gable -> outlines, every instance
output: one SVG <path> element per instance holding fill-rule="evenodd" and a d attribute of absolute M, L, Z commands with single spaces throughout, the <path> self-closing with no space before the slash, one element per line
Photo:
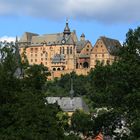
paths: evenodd
<path fill-rule="evenodd" d="M 107 47 L 106 46 L 102 40 L 100 39 L 98 39 L 95 44 L 92 50 L 92 53 L 108 53 Z"/>
<path fill-rule="evenodd" d="M 92 48 L 92 46 L 90 42 L 88 41 L 84 41 L 86 42 L 82 44 L 80 50 L 79 48 L 79 52 L 77 48 L 77 51 L 79 53 L 91 52 Z"/>

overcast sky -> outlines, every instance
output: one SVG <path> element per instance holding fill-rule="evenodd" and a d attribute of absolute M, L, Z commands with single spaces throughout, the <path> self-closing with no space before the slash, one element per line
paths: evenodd
<path fill-rule="evenodd" d="M 69 22 L 71 29 L 75 29 L 77 31 L 78 37 L 83 31 L 87 37 L 93 44 L 98 37 L 103 35 L 114 38 L 121 40 L 119 41 L 124 41 L 125 35 L 129 28 L 135 28 L 140 25 L 140 0 L 0 0 L 0 37 L 3 38 L 5 37 L 12 38 L 16 35 L 21 36 L 24 31 L 35 32 L 41 34 L 60 32 L 62 32 L 65 25 L 66 18 L 69 18 Z"/>

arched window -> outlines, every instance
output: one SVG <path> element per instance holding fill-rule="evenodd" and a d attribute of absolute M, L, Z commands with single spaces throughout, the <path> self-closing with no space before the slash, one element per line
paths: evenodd
<path fill-rule="evenodd" d="M 64 46 L 63 48 L 62 52 L 63 50 L 62 54 L 64 54 L 65 53 Z"/>
<path fill-rule="evenodd" d="M 60 55 L 62 52 L 61 48 L 62 49 L 60 46 Z"/>
<path fill-rule="evenodd" d="M 80 64 L 76 63 L 76 67 L 78 70 L 79 65 Z"/>
<path fill-rule="evenodd" d="M 73 52 L 72 47 L 70 47 L 70 54 L 74 53 Z"/>
<path fill-rule="evenodd" d="M 56 68 L 53 68 L 53 71 L 56 71 Z"/>
<path fill-rule="evenodd" d="M 58 68 L 56 69 L 59 71 L 62 69 Z"/>
<path fill-rule="evenodd" d="M 48 57 L 48 53 L 46 51 L 45 57 L 47 58 Z"/>
<path fill-rule="evenodd" d="M 88 68 L 89 66 L 88 62 L 84 62 L 83 65 L 84 68 Z"/>
<path fill-rule="evenodd" d="M 110 60 L 108 60 L 107 59 L 106 64 L 110 64 Z"/>
<path fill-rule="evenodd" d="M 67 54 L 69 54 L 69 47 L 67 47 Z"/>

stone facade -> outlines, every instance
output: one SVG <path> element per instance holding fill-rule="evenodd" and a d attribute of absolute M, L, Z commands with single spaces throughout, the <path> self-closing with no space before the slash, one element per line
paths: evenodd
<path fill-rule="evenodd" d="M 120 43 L 116 40 L 111 39 L 104 37 L 100 37 L 102 38 L 98 39 L 93 48 L 90 41 L 85 39 L 85 35 L 83 33 L 81 36 L 79 41 L 76 34 L 76 30 L 71 32 L 68 24 L 67 22 L 63 32 L 62 33 L 50 34 L 40 35 L 33 33 L 25 32 L 21 38 L 18 43 L 21 56 L 22 55 L 24 51 L 26 55 L 30 65 L 37 64 L 42 64 L 47 67 L 48 67 L 48 69 L 51 73 L 50 79 L 52 79 L 56 77 L 60 77 L 65 74 L 74 71 L 79 75 L 83 74 L 84 75 L 88 74 L 91 68 L 94 68 L 96 64 L 96 60 L 112 63 L 114 61 L 115 57 L 112 52 L 113 48 L 117 46 L 120 46 Z"/>
<path fill-rule="evenodd" d="M 108 38 L 103 36 L 104 37 L 100 37 L 96 42 L 92 50 L 90 57 L 90 68 L 95 68 L 95 66 L 97 62 L 98 61 L 103 62 L 105 64 L 112 64 L 114 60 L 116 60 L 117 59 L 116 54 L 121 46 L 120 42 L 117 40 Z"/>

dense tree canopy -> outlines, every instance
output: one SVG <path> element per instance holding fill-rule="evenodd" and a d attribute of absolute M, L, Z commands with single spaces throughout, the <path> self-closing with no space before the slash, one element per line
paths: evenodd
<path fill-rule="evenodd" d="M 32 140 L 57 140 L 70 139 L 72 136 L 75 140 L 79 138 L 73 135 L 67 136 L 64 135 L 64 129 L 65 125 L 60 127 L 63 121 L 57 118 L 58 114 L 62 111 L 57 104 L 51 105 L 47 104 L 45 99 L 45 95 L 43 92 L 45 88 L 47 79 L 48 71 L 43 65 L 35 65 L 31 66 L 24 62 L 24 64 L 20 63 L 17 58 L 17 54 L 16 48 L 14 44 L 8 44 L 0 44 L 0 101 L 0 140 L 23 140 L 27 139 Z"/>
<path fill-rule="evenodd" d="M 103 63 L 97 63 L 96 68 L 90 72 L 88 76 L 80 76 L 74 75 L 73 79 L 74 83 L 75 96 L 82 96 L 89 105 L 92 113 L 97 108 L 106 108 L 111 111 L 107 111 L 95 117 L 93 115 L 94 122 L 93 127 L 94 125 L 94 133 L 101 131 L 105 134 L 104 135 L 116 136 L 116 139 L 120 139 L 124 137 L 124 139 L 139 139 L 139 134 L 138 132 L 140 127 L 139 123 L 140 113 L 140 59 L 140 26 L 138 28 L 134 30 L 130 29 L 126 35 L 126 39 L 122 47 L 117 55 L 119 59 L 111 65 L 107 64 L 108 65 L 103 65 Z M 57 81 L 57 85 L 68 92 L 69 88 L 69 79 L 70 75 L 67 74 Z M 122 127 L 127 129 L 127 133 L 121 131 Z M 118 130 L 124 134 L 117 134 L 116 130 Z M 79 120 L 79 125 L 81 123 Z M 78 128 L 78 123 L 77 126 Z"/>
<path fill-rule="evenodd" d="M 111 65 L 104 65 L 101 63 L 97 63 L 95 69 L 90 71 L 89 76 L 79 76 L 74 73 L 64 75 L 61 79 L 56 79 L 53 81 L 47 81 L 46 78 L 49 74 L 47 69 L 42 65 L 35 65 L 31 66 L 26 63 L 23 64 L 17 61 L 17 48 L 12 44 L 9 48 L 9 44 L 1 45 L 0 50 L 0 139 L 10 140 L 21 139 L 42 140 L 47 139 L 49 140 L 54 139 L 60 140 L 67 139 L 65 140 L 73 139 L 78 140 L 79 138 L 74 134 L 80 134 L 94 136 L 101 132 L 106 136 L 113 137 L 117 140 L 138 140 L 140 137 L 139 131 L 140 131 L 140 63 L 140 26 L 136 30 L 129 30 L 126 36 L 126 40 L 123 45 L 118 54 L 118 60 Z M 57 104 L 52 105 L 48 105 L 45 100 L 45 96 L 68 96 L 70 89 L 70 82 L 71 76 L 73 79 L 74 91 L 74 96 L 82 96 L 90 107 L 90 115 L 80 111 L 76 111 L 71 118 L 71 125 L 68 124 L 69 118 L 59 107 Z M 21 76 L 17 75 L 17 70 L 21 70 Z"/>

